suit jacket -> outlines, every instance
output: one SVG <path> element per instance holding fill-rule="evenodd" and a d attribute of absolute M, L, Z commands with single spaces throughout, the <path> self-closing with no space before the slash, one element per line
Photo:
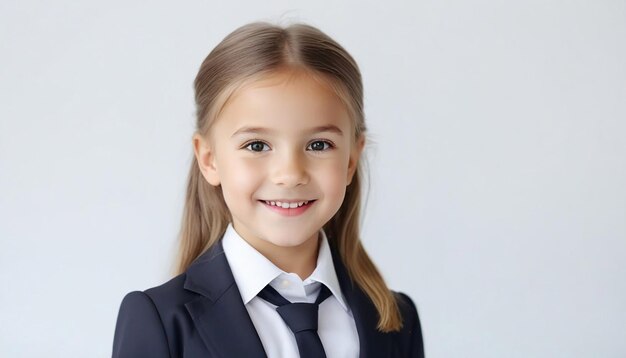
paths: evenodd
<path fill-rule="evenodd" d="M 230 358 L 267 357 L 263 346 L 245 307 L 223 250 L 222 242 L 220 239 L 216 244 L 196 259 L 185 272 L 159 286 L 143 291 L 132 291 L 123 298 L 119 311 L 114 337 L 113 358 L 140 357 L 160 358 L 199 357 L 207 358 L 216 357 Z M 333 251 L 332 255 L 340 286 L 354 317 L 360 342 L 360 358 L 402 357 L 424 357 L 424 352 L 420 322 L 415 304 L 407 295 L 394 291 L 405 324 L 400 332 L 382 333 L 376 330 L 378 315 L 373 303 L 356 284 L 351 281 L 337 253 Z"/>

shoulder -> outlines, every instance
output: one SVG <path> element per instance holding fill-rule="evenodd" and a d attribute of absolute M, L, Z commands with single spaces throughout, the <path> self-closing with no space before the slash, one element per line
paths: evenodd
<path fill-rule="evenodd" d="M 173 312 L 184 308 L 184 304 L 197 297 L 196 293 L 186 290 L 184 286 L 186 278 L 186 273 L 182 273 L 172 278 L 163 284 L 140 291 L 133 291 L 126 294 L 122 300 L 120 310 L 129 307 L 135 308 L 139 307 L 150 308 L 157 312 L 161 317 L 165 318 Z"/>
<path fill-rule="evenodd" d="M 149 288 L 143 291 L 133 291 L 126 294 L 122 301 L 122 308 L 126 305 L 132 306 L 139 305 L 150 305 L 162 315 L 166 315 L 168 311 L 180 309 L 182 305 L 195 297 L 194 293 L 184 289 L 184 285 L 186 277 L 186 273 L 182 273 L 174 277 L 168 281 L 160 285 Z"/>
<path fill-rule="evenodd" d="M 143 291 L 133 291 L 126 294 L 121 301 L 115 329 L 113 347 L 113 357 L 134 357 L 138 356 L 165 357 L 170 357 L 170 347 L 177 344 L 175 337 L 171 332 L 176 322 L 184 321 L 187 316 L 184 304 L 193 298 L 194 293 L 184 290 L 185 273 L 183 273 L 160 285 Z"/>
<path fill-rule="evenodd" d="M 160 285 L 142 291 L 152 300 L 159 310 L 166 310 L 180 305 L 195 297 L 194 293 L 184 289 L 184 284 L 188 273 L 185 272 L 174 277 L 168 281 Z"/>
<path fill-rule="evenodd" d="M 169 348 L 167 344 L 166 334 L 162 319 L 152 299 L 146 294 L 140 291 L 134 291 L 125 295 L 120 306 L 116 324 L 114 336 L 112 357 L 117 358 L 138 356 L 169 357 Z"/>
<path fill-rule="evenodd" d="M 404 320 L 409 319 L 413 319 L 419 321 L 418 313 L 417 308 L 413 300 L 406 294 L 402 292 L 396 291 L 392 291 Z"/>
<path fill-rule="evenodd" d="M 402 330 L 397 334 L 399 335 L 407 357 L 424 357 L 424 349 L 422 332 L 420 320 L 416 304 L 414 302 L 408 295 L 402 292 L 392 291 L 392 292 L 396 298 L 403 322 Z"/>

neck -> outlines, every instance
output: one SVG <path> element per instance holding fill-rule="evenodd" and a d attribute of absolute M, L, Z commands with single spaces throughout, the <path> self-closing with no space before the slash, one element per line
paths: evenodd
<path fill-rule="evenodd" d="M 275 265 L 287 273 L 296 273 L 303 281 L 312 274 L 316 267 L 319 248 L 319 239 L 316 237 L 309 240 L 301 246 L 295 247 L 281 247 L 278 249 L 275 247 L 269 250 L 259 251 Z"/>
<path fill-rule="evenodd" d="M 315 233 L 313 236 L 298 246 L 279 246 L 267 241 L 254 238 L 246 238 L 242 236 L 246 241 L 275 265 L 282 270 L 288 273 L 295 273 L 303 280 L 309 277 L 316 268 L 320 242 L 319 233 Z"/>

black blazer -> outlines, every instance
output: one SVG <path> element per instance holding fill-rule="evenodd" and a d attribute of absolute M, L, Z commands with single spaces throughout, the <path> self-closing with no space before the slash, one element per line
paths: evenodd
<path fill-rule="evenodd" d="M 186 357 L 219 357 L 228 358 L 267 357 L 261 341 L 244 305 L 223 250 L 222 243 L 220 239 L 216 244 L 195 260 L 186 271 L 161 285 L 142 292 L 134 291 L 127 294 L 121 302 L 114 336 L 112 357 L 116 358 L 129 357 L 171 358 Z M 403 293 L 395 292 L 405 325 L 400 332 L 382 333 L 376 330 L 377 312 L 370 299 L 350 279 L 337 253 L 333 251 L 332 255 L 340 286 L 354 317 L 360 343 L 360 357 L 376 358 L 389 357 L 424 357 L 424 353 L 421 329 L 416 307 L 411 299 Z"/>

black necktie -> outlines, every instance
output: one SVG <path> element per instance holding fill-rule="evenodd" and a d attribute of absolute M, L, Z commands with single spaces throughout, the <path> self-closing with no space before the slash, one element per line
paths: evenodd
<path fill-rule="evenodd" d="M 322 284 L 319 294 L 315 303 L 292 303 L 279 294 L 275 289 L 268 284 L 257 296 L 277 306 L 276 310 L 294 334 L 297 343 L 299 354 L 301 358 L 326 358 L 323 346 L 317 332 L 318 326 L 318 312 L 319 304 L 332 294 L 327 287 Z"/>

